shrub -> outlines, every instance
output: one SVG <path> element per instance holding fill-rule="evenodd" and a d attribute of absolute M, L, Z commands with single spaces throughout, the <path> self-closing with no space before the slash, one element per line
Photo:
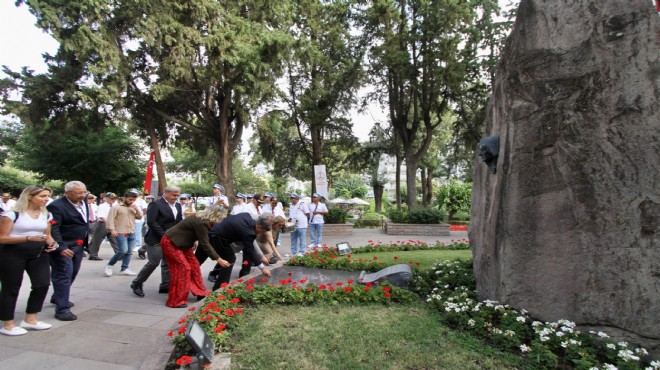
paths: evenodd
<path fill-rule="evenodd" d="M 328 209 L 328 214 L 324 216 L 324 219 L 325 223 L 330 224 L 338 224 L 345 223 L 348 218 L 348 212 L 345 210 L 338 208 L 333 208 L 335 207 Z"/>
<path fill-rule="evenodd" d="M 383 217 L 381 214 L 373 212 L 368 212 L 363 215 L 361 219 L 357 220 L 354 227 L 382 227 L 383 221 Z"/>
<path fill-rule="evenodd" d="M 417 208 L 414 208 L 410 210 L 408 215 L 409 223 L 420 224 L 437 224 L 442 222 L 447 216 L 446 211 L 435 208 L 428 208 L 421 207 Z"/>
<path fill-rule="evenodd" d="M 387 211 L 387 214 L 390 220 L 395 223 L 409 223 L 408 220 L 408 213 L 406 209 L 399 210 L 395 208 L 392 208 Z"/>

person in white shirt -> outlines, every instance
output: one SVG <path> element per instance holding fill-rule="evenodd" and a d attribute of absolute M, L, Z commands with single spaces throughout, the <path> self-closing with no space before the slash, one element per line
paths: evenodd
<path fill-rule="evenodd" d="M 247 208 L 247 204 L 245 202 L 245 195 L 239 192 L 236 196 L 236 203 L 232 208 L 231 215 L 235 215 L 241 213 L 246 213 L 248 212 Z"/>
<path fill-rule="evenodd" d="M 322 234 L 324 222 L 324 215 L 328 214 L 328 210 L 325 204 L 321 202 L 321 195 L 315 192 L 312 196 L 312 203 L 309 207 L 310 215 L 309 229 L 310 227 L 311 248 L 322 248 Z"/>
<path fill-rule="evenodd" d="M 183 213 L 183 218 L 185 218 L 195 213 L 195 209 L 194 205 L 191 201 L 192 196 L 189 194 L 184 193 L 180 195 L 179 201 L 182 207 Z"/>
<path fill-rule="evenodd" d="M 271 193 L 270 204 L 271 213 L 272 213 L 274 217 L 281 216 L 286 220 L 286 215 L 285 215 L 282 203 L 278 201 L 278 198 L 276 194 Z M 278 233 L 274 233 L 276 246 L 281 246 L 281 232 L 276 232 Z M 266 208 L 261 208 L 264 209 Z"/>
<path fill-rule="evenodd" d="M 214 184 L 213 187 L 214 196 L 209 199 L 207 203 L 207 206 L 218 205 L 222 205 L 227 208 L 229 208 L 229 202 L 228 197 L 224 195 L 225 189 L 222 185 L 218 184 Z"/>
<path fill-rule="evenodd" d="M 134 250 L 140 250 L 143 246 L 143 229 L 145 221 L 143 216 L 140 220 L 136 218 L 135 223 L 135 241 Z M 138 194 L 138 197 L 134 203 L 142 215 L 146 214 L 148 204 L 143 198 L 143 193 L 139 190 L 133 188 L 130 192 Z"/>
<path fill-rule="evenodd" d="M 106 236 L 113 250 L 116 254 L 118 247 L 116 239 L 111 236 L 109 231 L 106 227 L 107 218 L 111 209 L 115 204 L 118 197 L 115 193 L 110 192 L 105 194 L 104 195 L 104 202 L 98 206 L 97 213 L 96 212 L 97 225 L 93 236 L 89 246 L 89 260 L 96 261 L 104 260 L 98 256 L 101 244 Z"/>
<path fill-rule="evenodd" d="M 259 215 L 263 213 L 261 207 L 262 202 L 263 204 L 263 198 L 264 197 L 259 194 L 255 194 L 247 204 L 246 209 L 247 213 L 248 213 L 252 216 L 253 220 L 257 220 L 259 217 Z"/>
<path fill-rule="evenodd" d="M 291 234 L 291 256 L 297 255 L 300 256 L 304 255 L 306 251 L 306 233 L 308 226 L 309 208 L 302 202 L 300 202 L 300 196 L 294 193 L 290 194 L 291 203 L 289 210 L 289 221 L 295 223 L 296 229 Z"/>
<path fill-rule="evenodd" d="M 9 193 L 3 193 L 2 195 L 2 199 L 0 203 L 0 208 L 3 212 L 5 211 L 9 211 L 13 209 L 16 203 L 16 201 L 12 199 L 11 198 L 11 194 Z"/>

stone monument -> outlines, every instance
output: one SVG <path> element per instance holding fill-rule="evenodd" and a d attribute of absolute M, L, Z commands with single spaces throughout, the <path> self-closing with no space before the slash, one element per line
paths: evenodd
<path fill-rule="evenodd" d="M 529 310 L 533 317 L 548 321 L 567 319 L 585 327 L 598 328 L 616 336 L 643 345 L 655 355 L 660 354 L 660 105 L 660 18 L 649 0 L 618 1 L 614 0 L 558 1 L 521 0 L 514 27 L 498 64 L 492 98 L 489 104 L 484 137 L 499 136 L 499 152 L 495 173 L 476 156 L 470 231 L 478 293 L 481 299 L 492 299 Z"/>

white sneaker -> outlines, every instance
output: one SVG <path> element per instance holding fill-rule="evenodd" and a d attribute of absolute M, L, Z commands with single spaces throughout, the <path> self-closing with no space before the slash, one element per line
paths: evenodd
<path fill-rule="evenodd" d="M 37 330 L 45 330 L 49 329 L 53 326 L 52 325 L 44 322 L 39 321 L 35 324 L 31 324 L 24 321 L 23 320 L 20 324 L 21 327 L 26 329 Z"/>
<path fill-rule="evenodd" d="M 23 335 L 27 333 L 27 330 L 18 326 L 16 326 L 9 330 L 4 329 L 4 327 L 0 327 L 0 334 L 3 334 L 9 336 L 18 336 Z"/>
<path fill-rule="evenodd" d="M 106 274 L 104 275 L 108 277 L 112 276 L 113 272 L 113 266 L 107 265 L 106 265 L 104 273 Z"/>
<path fill-rule="evenodd" d="M 284 257 L 288 257 L 286 258 L 291 257 L 291 254 L 290 253 L 286 253 L 284 256 Z"/>
<path fill-rule="evenodd" d="M 120 272 L 123 275 L 130 276 L 134 276 L 138 274 L 129 269 L 127 269 Z"/>
<path fill-rule="evenodd" d="M 276 246 L 279 246 L 277 247 L 281 246 L 281 242 L 277 242 Z"/>

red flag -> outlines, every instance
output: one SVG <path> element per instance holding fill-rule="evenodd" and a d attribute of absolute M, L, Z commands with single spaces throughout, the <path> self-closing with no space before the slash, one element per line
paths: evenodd
<path fill-rule="evenodd" d="M 153 171 L 155 152 L 151 151 L 146 173 L 144 186 L 143 191 L 144 195 L 150 195 L 151 187 L 152 183 Z"/>
<path fill-rule="evenodd" d="M 660 11 L 660 0 L 656 0 L 656 8 L 659 13 Z"/>

